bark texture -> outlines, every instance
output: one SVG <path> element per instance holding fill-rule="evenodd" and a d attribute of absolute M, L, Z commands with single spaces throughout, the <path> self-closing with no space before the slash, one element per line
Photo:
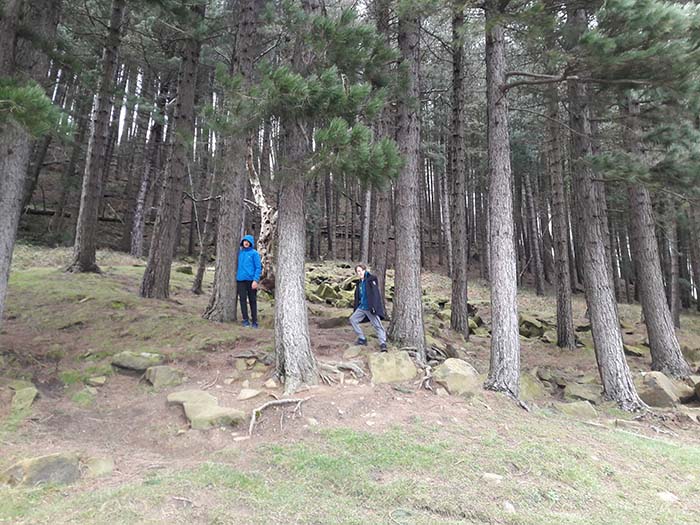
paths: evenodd
<path fill-rule="evenodd" d="M 514 240 L 512 182 L 507 105 L 503 87 L 505 83 L 505 50 L 504 29 L 498 20 L 500 13 L 497 1 L 488 0 L 486 4 L 486 54 L 488 121 L 489 188 L 489 209 L 490 269 L 492 326 L 491 349 L 489 374 L 485 385 L 487 389 L 503 392 L 517 398 L 519 393 L 520 351 L 517 306 L 517 291 L 516 254 Z"/>
<path fill-rule="evenodd" d="M 195 35 L 188 35 L 183 44 L 176 103 L 172 150 L 164 180 L 156 219 L 153 231 L 147 265 L 140 289 L 140 296 L 145 297 L 163 299 L 169 297 L 169 286 L 171 265 L 178 239 L 177 233 L 182 210 L 182 197 L 189 168 L 192 135 L 194 123 L 194 104 L 197 73 L 201 43 Z M 204 19 L 205 5 L 196 5 L 191 8 L 193 18 Z"/>
<path fill-rule="evenodd" d="M 419 362 L 425 362 L 425 339 L 422 308 L 421 273 L 421 244 L 419 218 L 420 214 L 419 194 L 420 188 L 419 157 L 420 136 L 419 107 L 419 66 L 420 62 L 419 43 L 420 20 L 419 16 L 407 9 L 399 18 L 399 27 L 398 38 L 402 64 L 405 68 L 405 98 L 398 103 L 397 141 L 404 159 L 404 163 L 396 185 L 395 220 L 396 253 L 395 272 L 395 292 L 393 300 L 392 321 L 389 328 L 389 336 L 400 346 L 411 347 L 416 350 Z"/>
<path fill-rule="evenodd" d="M 124 15 L 126 0 L 113 0 L 112 4 L 109 29 L 104 47 L 98 92 L 94 102 L 91 126 L 82 185 L 79 214 L 76 229 L 73 259 L 67 270 L 74 272 L 100 272 L 96 260 L 96 249 L 99 206 L 102 194 L 102 186 L 108 140 L 110 117 L 112 106 L 112 85 L 117 65 L 118 50 L 121 40 L 121 28 Z"/>

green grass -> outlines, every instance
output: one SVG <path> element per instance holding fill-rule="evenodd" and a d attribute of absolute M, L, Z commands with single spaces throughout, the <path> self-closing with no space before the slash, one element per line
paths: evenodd
<path fill-rule="evenodd" d="M 321 431 L 301 442 L 260 446 L 246 457 L 245 467 L 235 466 L 241 459 L 238 454 L 224 455 L 234 463 L 206 462 L 187 470 L 160 472 L 115 488 L 90 489 L 78 487 L 60 492 L 52 488 L 32 490 L 0 489 L 0 521 L 22 523 L 159 523 L 162 516 L 172 514 L 173 523 L 310 523 L 333 524 L 404 523 L 418 524 L 499 523 L 514 525 L 557 523 L 584 525 L 617 523 L 682 525 L 698 522 L 696 479 L 700 463 L 700 449 L 641 438 L 622 432 L 593 429 L 579 424 L 565 424 L 537 416 L 511 424 L 508 432 L 488 432 L 475 436 L 467 426 L 456 425 L 446 430 L 416 425 L 375 434 L 340 428 Z M 663 503 L 656 494 L 668 490 L 681 498 L 678 504 Z M 503 475 L 503 482 L 495 484 L 482 479 L 485 472 Z M 516 513 L 507 513 L 502 506 L 506 501 L 515 505 Z"/>

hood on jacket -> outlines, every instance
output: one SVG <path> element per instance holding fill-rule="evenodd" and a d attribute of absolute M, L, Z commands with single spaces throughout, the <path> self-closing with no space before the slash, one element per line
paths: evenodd
<path fill-rule="evenodd" d="M 254 237 L 251 235 L 245 235 L 242 239 L 240 243 L 240 246 L 243 247 L 243 241 L 247 240 L 248 241 L 249 241 L 251 245 L 251 249 L 253 249 L 255 248 L 255 244 Z"/>

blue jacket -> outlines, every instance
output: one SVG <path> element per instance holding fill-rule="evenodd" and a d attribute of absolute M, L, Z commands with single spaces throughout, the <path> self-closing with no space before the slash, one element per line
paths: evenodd
<path fill-rule="evenodd" d="M 381 319 L 385 319 L 385 313 L 382 298 L 379 289 L 377 277 L 367 272 L 363 280 L 357 282 L 354 301 L 354 310 L 360 308 L 363 294 L 367 305 L 367 310 Z M 361 287 L 364 287 L 364 293 L 362 293 Z M 365 321 L 367 320 L 365 315 Z"/>
<path fill-rule="evenodd" d="M 238 257 L 238 265 L 236 279 L 238 281 L 259 281 L 262 269 L 260 255 L 254 248 L 254 239 L 252 235 L 245 235 L 241 241 L 241 248 Z M 249 241 L 251 245 L 249 248 L 243 248 L 243 240 Z"/>

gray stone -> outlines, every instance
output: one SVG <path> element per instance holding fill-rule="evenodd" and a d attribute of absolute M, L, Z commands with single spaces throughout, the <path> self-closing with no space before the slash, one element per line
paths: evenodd
<path fill-rule="evenodd" d="M 166 365 L 155 366 L 150 367 L 146 370 L 145 377 L 153 386 L 154 388 L 159 389 L 168 386 L 176 386 L 182 384 L 184 377 L 184 373 L 182 371 Z"/>
<path fill-rule="evenodd" d="M 200 390 L 189 390 L 185 391 L 175 392 L 167 395 L 167 402 L 170 404 L 178 404 L 182 405 L 185 403 L 208 404 L 215 405 L 217 404 L 217 398 L 207 392 Z"/>
<path fill-rule="evenodd" d="M 692 348 L 686 345 L 681 346 L 682 353 L 688 362 L 695 362 L 700 361 L 700 348 Z"/>
<path fill-rule="evenodd" d="M 73 453 L 59 453 L 23 460 L 10 467 L 0 475 L 0 482 L 14 486 L 32 487 L 41 484 L 68 484 L 77 480 L 80 476 L 78 455 Z"/>
<path fill-rule="evenodd" d="M 38 394 L 38 390 L 33 386 L 29 386 L 16 390 L 12 399 L 11 408 L 11 412 L 15 414 L 27 411 L 31 406 L 34 400 Z"/>
<path fill-rule="evenodd" d="M 588 401 L 575 401 L 577 402 L 565 403 L 559 403 L 555 406 L 559 411 L 570 416 L 579 419 L 586 420 L 597 419 L 597 412 L 594 406 Z"/>
<path fill-rule="evenodd" d="M 575 401 L 588 401 L 594 404 L 600 404 L 601 401 L 602 387 L 598 385 L 590 384 L 568 383 L 564 390 L 564 395 L 565 399 Z"/>
<path fill-rule="evenodd" d="M 635 383 L 637 387 L 638 393 L 642 400 L 647 404 L 654 407 L 673 407 L 681 401 L 671 380 L 661 372 L 653 371 L 636 378 Z"/>
<path fill-rule="evenodd" d="M 184 266 L 180 266 L 175 269 L 176 272 L 188 275 L 193 275 L 193 267 L 188 265 Z"/>
<path fill-rule="evenodd" d="M 318 323 L 319 328 L 326 329 L 330 329 L 347 326 L 349 325 L 349 321 L 348 317 L 342 316 L 340 317 L 332 317 L 321 319 Z"/>
<path fill-rule="evenodd" d="M 397 352 L 393 352 L 373 354 L 369 355 L 369 366 L 374 383 L 389 383 L 406 381 L 415 378 L 417 370 L 413 362 L 407 352 L 401 351 Z"/>
<path fill-rule="evenodd" d="M 623 346 L 625 354 L 629 356 L 638 357 L 650 357 L 650 349 L 646 347 L 640 346 L 636 346 L 624 344 Z"/>
<path fill-rule="evenodd" d="M 157 353 L 141 352 L 124 351 L 117 354 L 112 357 L 112 365 L 122 368 L 138 371 L 144 371 L 150 367 L 162 364 L 165 360 L 165 356 Z"/>
<path fill-rule="evenodd" d="M 477 372 L 472 365 L 460 359 L 453 358 L 449 358 L 436 368 L 433 373 L 433 378 L 435 382 L 443 386 L 451 395 L 461 395 L 470 397 L 480 390 L 481 386 Z"/>
<path fill-rule="evenodd" d="M 544 397 L 547 393 L 543 385 L 533 373 L 523 373 L 520 377 L 520 399 L 524 401 L 533 401 Z"/>
<path fill-rule="evenodd" d="M 106 384 L 107 378 L 106 376 L 95 376 L 87 379 L 86 383 L 90 386 L 96 387 L 103 386 Z"/>
<path fill-rule="evenodd" d="M 209 403 L 197 403 L 185 402 L 183 405 L 186 416 L 190 423 L 192 429 L 200 430 L 204 430 L 216 427 L 235 425 L 241 422 L 245 419 L 245 412 L 232 408 L 222 407 Z"/>
<path fill-rule="evenodd" d="M 497 474 L 493 473 L 485 473 L 482 475 L 482 479 L 487 482 L 494 484 L 498 484 L 502 483 L 503 479 L 504 479 L 502 475 Z"/>
<path fill-rule="evenodd" d="M 246 388 L 243 388 L 239 394 L 238 396 L 238 400 L 246 400 L 251 399 L 259 395 L 261 392 L 258 390 Z"/>
<path fill-rule="evenodd" d="M 357 345 L 348 347 L 343 354 L 343 360 L 348 360 L 356 358 L 360 356 L 368 347 Z"/>
<path fill-rule="evenodd" d="M 336 291 L 333 287 L 324 283 L 320 284 L 314 294 L 324 300 L 330 300 L 332 301 L 342 299 L 342 297 L 340 293 Z"/>
<path fill-rule="evenodd" d="M 270 378 L 264 384 L 265 388 L 272 389 L 276 389 L 278 386 L 277 382 L 274 379 Z"/>
<path fill-rule="evenodd" d="M 107 457 L 90 457 L 83 461 L 86 471 L 86 477 L 93 478 L 102 477 L 111 475 L 114 469 L 114 459 Z"/>

